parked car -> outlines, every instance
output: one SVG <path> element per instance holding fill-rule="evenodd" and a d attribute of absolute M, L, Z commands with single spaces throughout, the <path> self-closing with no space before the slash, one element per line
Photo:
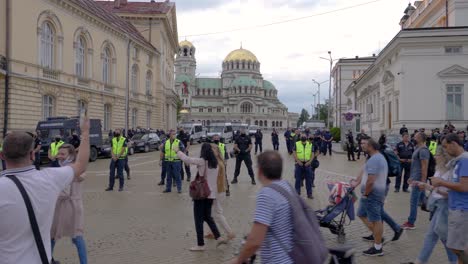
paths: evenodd
<path fill-rule="evenodd" d="M 139 133 L 133 136 L 132 138 L 134 151 L 137 152 L 146 152 L 144 153 L 154 150 L 159 150 L 159 145 L 161 144 L 161 140 L 155 132 L 147 132 L 143 133 Z"/>

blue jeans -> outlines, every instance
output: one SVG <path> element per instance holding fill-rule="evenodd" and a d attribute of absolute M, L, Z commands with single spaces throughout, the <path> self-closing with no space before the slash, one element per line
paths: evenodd
<path fill-rule="evenodd" d="M 425 236 L 424 243 L 419 255 L 418 260 L 423 263 L 427 263 L 432 253 L 435 246 L 439 240 L 439 236 L 435 232 L 437 220 L 437 217 L 441 217 L 437 210 L 443 210 L 443 208 L 437 208 L 431 221 L 428 231 Z M 453 264 L 457 263 L 457 257 L 452 251 L 448 249 L 446 245 L 446 241 L 441 241 L 445 248 L 448 257 L 449 263 Z M 447 210 L 447 208 L 444 209 Z"/>
<path fill-rule="evenodd" d="M 300 196 L 301 186 L 301 182 L 302 184 L 304 177 L 306 183 L 305 183 L 307 194 L 308 196 L 312 195 L 312 184 L 314 176 L 314 173 L 311 166 L 308 166 L 308 167 L 296 164 L 295 167 L 295 187 L 296 191 Z"/>
<path fill-rule="evenodd" d="M 408 221 L 409 223 L 414 225 L 415 222 L 417 218 L 417 214 L 419 202 L 423 196 L 424 194 L 424 192 L 420 191 L 420 190 L 417 186 L 413 186 L 411 191 L 410 206 L 410 214 L 408 218 Z"/>
<path fill-rule="evenodd" d="M 74 245 L 76 246 L 80 262 L 80 264 L 87 264 L 87 253 L 85 241 L 84 242 L 83 236 L 77 236 L 71 239 Z M 51 241 L 51 248 L 52 252 L 53 252 L 56 242 L 53 238 Z"/>
<path fill-rule="evenodd" d="M 166 191 L 170 192 L 172 187 L 172 182 L 173 178 L 175 179 L 178 192 L 179 190 L 180 192 L 182 187 L 181 176 L 181 172 L 180 174 L 181 168 L 181 161 L 166 161 L 166 174 L 167 172 Z"/>
<path fill-rule="evenodd" d="M 115 162 L 112 158 L 111 160 L 110 167 L 109 186 L 110 189 L 113 189 L 115 182 L 115 171 L 117 168 L 117 175 L 119 178 L 119 188 L 123 188 L 124 184 L 124 181 L 123 172 L 125 164 L 125 160 L 123 159 L 119 159 L 116 161 Z"/>

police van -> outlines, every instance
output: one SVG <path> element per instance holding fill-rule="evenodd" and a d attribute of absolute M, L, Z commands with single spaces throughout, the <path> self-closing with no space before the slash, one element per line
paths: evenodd
<path fill-rule="evenodd" d="M 233 127 L 231 123 L 212 123 L 208 128 L 207 137 L 207 141 L 212 143 L 212 139 L 214 135 L 219 135 L 221 139 L 222 140 L 226 143 L 230 143 L 233 142 L 234 133 L 233 132 Z"/>
<path fill-rule="evenodd" d="M 75 131 L 79 137 L 80 135 L 80 121 L 79 117 L 74 117 L 70 118 L 66 117 L 50 117 L 45 121 L 39 121 L 35 130 L 40 132 L 40 138 L 42 145 L 40 152 L 41 161 L 48 160 L 48 152 L 50 144 L 54 141 L 55 136 L 60 135 L 65 143 L 69 143 Z M 101 120 L 97 119 L 91 119 L 90 122 L 90 158 L 89 160 L 93 162 L 97 159 L 101 152 L 103 143 Z"/>
<path fill-rule="evenodd" d="M 180 125 L 184 130 L 184 131 L 190 135 L 190 143 L 191 145 L 195 142 L 201 143 L 203 138 L 206 138 L 206 130 L 204 130 L 202 124 L 200 123 L 196 123 L 184 122 Z"/>

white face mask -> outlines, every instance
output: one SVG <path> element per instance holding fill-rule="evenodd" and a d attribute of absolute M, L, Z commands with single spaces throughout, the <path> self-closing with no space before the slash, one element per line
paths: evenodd
<path fill-rule="evenodd" d="M 61 167 L 66 166 L 72 163 L 73 162 L 72 159 L 68 158 L 67 159 L 63 161 L 59 161 L 59 164 Z"/>

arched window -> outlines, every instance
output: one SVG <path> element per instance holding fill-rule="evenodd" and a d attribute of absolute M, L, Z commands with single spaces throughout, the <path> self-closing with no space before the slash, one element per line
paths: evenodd
<path fill-rule="evenodd" d="M 253 107 L 251 103 L 246 102 L 242 104 L 241 107 L 241 113 L 252 113 L 253 109 Z"/>
<path fill-rule="evenodd" d="M 263 127 L 263 121 L 261 119 L 259 123 L 260 127 Z"/>
<path fill-rule="evenodd" d="M 138 90 L 138 74 L 139 72 L 138 67 L 136 64 L 132 66 L 131 77 L 131 88 L 133 93 L 136 93 Z"/>
<path fill-rule="evenodd" d="M 42 67 L 48 68 L 51 69 L 55 67 L 54 63 L 55 57 L 55 49 L 56 51 L 55 42 L 55 38 L 56 32 L 50 22 L 45 22 L 42 24 L 41 39 L 41 50 L 40 48 L 41 53 L 40 56 L 41 60 L 40 62 Z"/>
<path fill-rule="evenodd" d="M 110 130 L 111 129 L 111 125 L 112 121 L 111 122 L 112 112 L 112 108 L 110 104 L 105 104 L 104 107 L 104 123 L 103 125 L 104 131 Z"/>
<path fill-rule="evenodd" d="M 132 111 L 132 117 L 131 122 L 132 128 L 136 128 L 138 123 L 137 124 L 138 119 L 137 121 L 138 115 L 138 110 L 135 108 L 133 108 Z"/>
<path fill-rule="evenodd" d="M 109 47 L 106 47 L 104 50 L 103 55 L 103 59 L 102 78 L 104 83 L 108 84 L 112 83 L 112 71 L 111 73 L 112 65 L 112 55 L 111 51 Z"/>
<path fill-rule="evenodd" d="M 42 99 L 43 99 L 42 105 L 43 107 L 43 119 L 45 120 L 48 118 L 53 116 L 54 114 L 54 105 L 55 101 L 53 97 L 49 95 L 44 95 Z"/>
<path fill-rule="evenodd" d="M 86 51 L 87 47 L 86 45 L 86 41 L 83 36 L 80 36 L 76 44 L 75 65 L 75 72 L 77 76 L 82 77 L 86 77 L 86 72 L 85 74 L 86 66 L 85 68 L 86 62 Z"/>
<path fill-rule="evenodd" d="M 152 82 L 153 78 L 152 77 L 152 73 L 151 71 L 147 71 L 146 78 L 146 82 L 145 86 L 146 90 L 146 95 L 151 95 L 152 93 Z"/>
<path fill-rule="evenodd" d="M 257 120 L 253 123 L 257 126 L 259 125 L 257 124 L 259 124 Z"/>
<path fill-rule="evenodd" d="M 200 95 L 200 89 L 197 89 L 197 95 Z"/>
<path fill-rule="evenodd" d="M 266 119 L 264 122 L 264 126 L 267 127 L 267 123 L 268 124 Z"/>
<path fill-rule="evenodd" d="M 208 95 L 211 95 L 211 90 L 209 89 L 207 89 Z"/>
<path fill-rule="evenodd" d="M 282 125 L 282 121 L 280 121 L 280 127 L 284 127 Z"/>

